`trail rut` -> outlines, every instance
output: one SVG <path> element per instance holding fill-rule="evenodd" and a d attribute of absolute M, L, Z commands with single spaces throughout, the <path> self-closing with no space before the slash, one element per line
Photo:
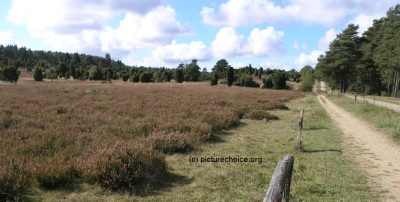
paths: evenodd
<path fill-rule="evenodd" d="M 319 95 L 318 100 L 327 111 L 331 118 L 343 133 L 345 137 L 345 146 L 344 153 L 354 157 L 355 161 L 361 165 L 361 169 L 365 172 L 372 186 L 376 188 L 379 191 L 383 189 L 385 193 L 383 195 L 389 198 L 382 200 L 385 201 L 400 201 L 400 147 L 396 145 L 386 136 L 378 131 L 371 125 L 359 119 L 330 101 L 323 96 Z"/>

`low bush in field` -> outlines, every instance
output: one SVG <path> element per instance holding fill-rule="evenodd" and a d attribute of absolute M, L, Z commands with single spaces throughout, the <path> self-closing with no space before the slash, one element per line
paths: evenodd
<path fill-rule="evenodd" d="M 72 186 L 74 181 L 78 178 L 81 178 L 81 173 L 76 167 L 74 163 L 70 161 L 66 161 L 61 157 L 59 158 L 51 159 L 51 161 L 39 165 L 39 167 L 35 169 L 33 175 L 36 179 L 41 187 L 47 189 L 54 189 L 64 187 Z"/>
<path fill-rule="evenodd" d="M 267 105 L 264 105 L 262 108 L 265 110 L 289 110 L 289 109 L 284 103 L 278 102 L 274 102 L 276 103 L 271 103 Z"/>
<path fill-rule="evenodd" d="M 8 156 L 0 155 L 1 164 L 0 175 L 0 201 L 18 201 L 21 195 L 25 193 L 28 188 L 29 188 L 31 180 L 31 175 L 25 163 L 22 159 L 16 158 L 12 155 Z"/>
<path fill-rule="evenodd" d="M 247 88 L 229 87 L 221 85 L 211 87 L 206 84 L 149 84 L 127 83 L 123 85 L 103 85 L 90 82 L 71 81 L 69 85 L 72 90 L 59 89 L 56 82 L 37 82 L 33 85 L 9 85 L 0 90 L 1 99 L 0 106 L 0 200 L 12 200 L 22 194 L 31 186 L 39 186 L 44 189 L 67 188 L 78 181 L 94 183 L 113 190 L 125 190 L 137 193 L 157 185 L 166 173 L 165 153 L 184 152 L 204 141 L 213 139 L 214 135 L 239 124 L 241 115 L 251 115 L 272 119 L 265 111 L 275 109 L 288 109 L 281 101 L 301 97 L 300 93 L 292 91 L 275 91 L 256 88 Z M 107 94 L 101 97 L 99 93 Z"/>
<path fill-rule="evenodd" d="M 189 148 L 188 138 L 185 133 L 175 132 L 170 133 L 162 132 L 156 132 L 158 133 L 154 133 L 149 136 L 144 140 L 144 144 L 149 147 L 162 152 L 166 154 L 170 153 L 179 152 L 183 152 Z"/>
<path fill-rule="evenodd" d="M 101 149 L 83 163 L 87 166 L 84 170 L 83 177 L 89 180 L 94 180 L 103 186 L 112 190 L 123 190 L 135 193 L 140 193 L 147 190 L 147 188 L 156 186 L 164 177 L 167 171 L 166 168 L 165 156 L 160 152 L 155 150 L 151 147 L 148 147 L 143 144 L 131 144 L 122 142 L 118 142 L 113 147 Z"/>
<path fill-rule="evenodd" d="M 277 120 L 280 118 L 277 116 L 273 115 L 268 112 L 260 110 L 254 110 L 256 111 L 251 111 L 251 112 L 247 114 L 247 117 L 251 119 L 258 120 L 264 120 L 262 119 L 267 118 L 269 120 Z"/>

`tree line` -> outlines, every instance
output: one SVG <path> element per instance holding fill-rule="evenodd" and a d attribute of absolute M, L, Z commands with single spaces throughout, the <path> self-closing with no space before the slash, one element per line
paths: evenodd
<path fill-rule="evenodd" d="M 251 64 L 244 67 L 235 69 L 229 65 L 228 61 L 224 59 L 219 60 L 209 73 L 206 68 L 201 69 L 194 58 L 191 63 L 185 64 L 180 64 L 176 69 L 170 69 L 162 67 L 146 67 L 142 66 L 138 67 L 127 66 L 119 60 L 113 60 L 108 52 L 104 57 L 75 53 L 69 53 L 34 50 L 29 49 L 15 45 L 0 46 L 0 80 L 11 82 L 17 82 L 20 74 L 19 67 L 25 67 L 24 71 L 33 72 L 33 78 L 37 81 L 42 81 L 46 78 L 51 80 L 64 78 L 65 79 L 92 80 L 101 80 L 110 81 L 120 79 L 124 81 L 148 83 L 149 82 L 169 82 L 173 79 L 179 83 L 186 81 L 210 81 L 210 85 L 227 84 L 228 86 L 257 87 L 277 89 L 287 89 L 286 81 L 291 79 L 298 82 L 301 80 L 301 74 L 295 70 L 288 71 L 268 68 L 264 70 L 262 67 L 257 68 L 253 68 Z M 253 78 L 258 78 L 262 80 L 261 84 L 255 82 Z"/>
<path fill-rule="evenodd" d="M 400 79 L 400 4 L 387 10 L 386 16 L 379 19 L 374 20 L 372 26 L 360 36 L 358 34 L 359 25 L 349 24 L 346 29 L 342 31 L 330 45 L 329 50 L 319 57 L 316 69 L 329 84 L 332 89 L 337 89 L 344 93 L 345 91 L 362 92 L 369 94 L 386 95 L 394 97 L 398 96 L 398 92 Z"/>

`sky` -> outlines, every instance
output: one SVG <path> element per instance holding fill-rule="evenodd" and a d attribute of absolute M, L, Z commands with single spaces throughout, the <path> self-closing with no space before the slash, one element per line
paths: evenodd
<path fill-rule="evenodd" d="M 306 65 L 316 66 L 318 56 L 329 50 L 329 43 L 351 23 L 358 24 L 360 35 L 371 26 L 374 19 L 378 19 L 385 16 L 388 9 L 398 4 L 399 0 L 200 0 L 48 0 L 0 0 L 0 44 L 24 46 L 33 50 L 45 50 L 87 54 L 103 56 L 108 52 L 113 60 L 120 60 L 129 66 L 138 66 L 175 68 L 181 63 L 189 63 L 194 59 L 198 60 L 199 67 L 211 70 L 218 60 L 225 59 L 235 68 L 247 66 L 289 70 L 294 69 L 299 70 Z"/>

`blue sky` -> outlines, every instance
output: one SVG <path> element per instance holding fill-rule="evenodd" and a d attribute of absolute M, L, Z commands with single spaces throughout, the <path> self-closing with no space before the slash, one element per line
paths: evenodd
<path fill-rule="evenodd" d="M 15 44 L 36 50 L 46 50 L 83 53 L 103 56 L 109 52 L 112 58 L 121 60 L 128 65 L 175 68 L 181 63 L 187 63 L 196 58 L 201 68 L 211 69 L 219 59 L 226 59 L 235 69 L 250 64 L 255 67 L 286 69 L 300 69 L 306 65 L 315 66 L 318 56 L 326 51 L 331 41 L 350 23 L 358 24 L 360 34 L 372 25 L 372 20 L 383 17 L 389 8 L 400 2 L 395 0 L 245 0 L 135 0 L 1 0 L 0 5 L 0 45 Z"/>

